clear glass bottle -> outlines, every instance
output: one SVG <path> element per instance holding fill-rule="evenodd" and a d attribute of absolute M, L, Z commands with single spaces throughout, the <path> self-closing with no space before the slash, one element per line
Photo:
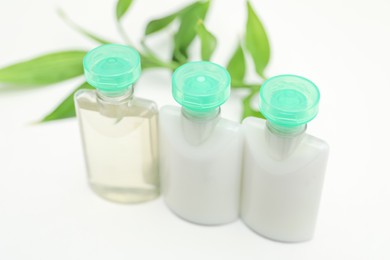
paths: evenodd
<path fill-rule="evenodd" d="M 111 201 L 123 203 L 135 203 L 150 200 L 159 195 L 157 122 L 158 110 L 156 104 L 151 101 L 133 97 L 133 85 L 141 74 L 140 57 L 136 50 L 130 47 L 114 44 L 107 44 L 91 50 L 84 59 L 84 67 L 86 79 L 97 90 L 80 90 L 75 95 L 76 109 L 80 127 L 90 187 L 100 196 Z"/>
<path fill-rule="evenodd" d="M 230 94 L 230 77 L 227 71 L 219 65 L 209 62 L 191 62 L 180 67 L 174 72 L 172 80 L 172 91 L 174 99 L 183 107 L 165 106 L 160 110 L 159 127 L 161 144 L 160 149 L 160 167 L 162 191 L 166 204 L 175 214 L 188 221 L 198 224 L 213 225 L 223 224 L 237 220 L 239 211 L 240 184 L 243 138 L 240 124 L 220 118 L 220 107 L 228 98 Z"/>
<path fill-rule="evenodd" d="M 268 120 L 250 117 L 244 120 L 243 125 L 245 140 L 243 171 L 243 175 L 241 216 L 246 225 L 258 233 L 273 240 L 288 242 L 298 242 L 311 239 L 314 232 L 329 149 L 328 145 L 322 140 L 305 133 L 306 129 L 306 123 L 310 121 L 317 115 L 320 95 L 317 87 L 310 81 L 304 78 L 292 75 L 282 75 L 271 78 L 264 83 L 260 92 L 260 110 Z"/>

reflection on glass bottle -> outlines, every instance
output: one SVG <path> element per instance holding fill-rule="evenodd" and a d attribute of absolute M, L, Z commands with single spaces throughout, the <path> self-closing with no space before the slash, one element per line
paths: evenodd
<path fill-rule="evenodd" d="M 258 118 L 246 118 L 243 123 L 245 142 L 243 172 L 242 201 L 241 214 L 243 221 L 253 230 L 266 237 L 276 240 L 288 242 L 297 242 L 311 239 L 314 232 L 329 149 L 328 145 L 323 141 L 313 136 L 306 134 L 306 123 L 312 120 L 318 113 L 319 92 L 316 86 L 310 81 L 301 77 L 290 75 L 281 75 L 270 79 L 263 83 L 260 93 L 260 110 L 268 121 Z"/>
<path fill-rule="evenodd" d="M 133 97 L 133 85 L 139 77 L 141 71 L 139 54 L 132 48 L 125 46 L 113 44 L 101 46 L 89 52 L 84 60 L 85 75 L 89 84 L 96 88 L 96 90 L 80 90 L 75 95 L 75 100 L 84 149 L 89 182 L 92 189 L 102 197 L 112 201 L 124 203 L 133 203 L 145 201 L 155 198 L 159 195 L 158 160 L 157 119 L 158 112 L 156 104 L 151 101 Z"/>

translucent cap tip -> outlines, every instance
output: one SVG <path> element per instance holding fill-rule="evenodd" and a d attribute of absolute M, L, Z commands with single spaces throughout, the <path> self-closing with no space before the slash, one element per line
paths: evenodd
<path fill-rule="evenodd" d="M 230 95 L 230 85 L 231 79 L 229 74 L 226 69 L 219 65 L 211 62 L 201 61 L 190 62 L 183 65 L 176 69 L 172 78 L 172 93 L 175 100 L 185 108 L 193 111 L 204 112 L 212 110 L 226 102 Z"/>
<path fill-rule="evenodd" d="M 107 92 L 119 92 L 129 88 L 133 84 L 137 81 L 141 73 L 141 62 L 139 53 L 134 49 L 127 46 L 116 44 L 107 44 L 98 47 L 88 52 L 83 61 L 85 76 L 88 83 L 99 90 Z"/>
<path fill-rule="evenodd" d="M 260 91 L 260 101 L 259 106 L 260 110 L 267 120 L 274 124 L 287 127 L 293 127 L 305 124 L 317 116 L 320 97 L 320 93 L 316 85 L 308 79 L 294 75 L 279 75 L 266 80 L 263 84 Z"/>

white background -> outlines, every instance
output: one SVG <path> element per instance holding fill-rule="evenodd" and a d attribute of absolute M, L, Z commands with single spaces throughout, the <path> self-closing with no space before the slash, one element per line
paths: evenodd
<path fill-rule="evenodd" d="M 390 129 L 389 117 L 390 107 L 390 2 L 386 0 L 315 0 L 253 0 L 253 5 L 265 24 L 270 37 L 272 52 L 272 60 L 266 74 L 270 76 L 285 73 L 299 74 L 313 80 L 320 88 L 322 96 L 319 116 L 309 124 L 308 132 L 327 141 L 332 146 L 315 239 L 309 242 L 294 244 L 287 244 L 270 241 L 251 232 L 239 221 L 225 226 L 207 227 L 193 225 L 176 218 L 165 206 L 161 198 L 144 204 L 124 206 L 107 202 L 94 195 L 87 186 L 77 125 L 74 119 L 40 125 L 33 125 L 81 82 L 82 78 L 51 86 L 26 91 L 10 92 L 0 87 L 0 260 L 27 259 L 198 259 L 355 259 L 390 259 L 390 169 L 389 165 Z M 89 49 L 97 45 L 80 36 L 65 25 L 55 12 L 58 7 L 64 9 L 72 19 L 99 34 L 120 42 L 114 23 L 114 1 L 74 0 L 28 0 L 12 1 L 0 0 L 0 67 L 50 51 L 69 49 Z M 246 13 L 244 0 L 229 1 L 214 0 L 206 25 L 219 37 L 219 47 L 213 60 L 224 65 L 244 31 Z M 175 10 L 189 1 L 167 0 L 137 0 L 123 22 L 134 42 L 138 43 L 147 20 Z M 137 95 L 156 100 L 160 106 L 168 103 L 174 104 L 170 94 L 170 74 L 165 70 L 146 71 L 138 84 Z M 238 121 L 241 108 L 236 92 L 222 109 L 225 117 Z M 152 38 L 151 42 L 157 52 L 166 53 L 170 46 L 166 42 L 171 35 L 163 34 Z M 198 52 L 196 44 L 191 52 Z M 253 72 L 249 78 L 257 80 Z"/>

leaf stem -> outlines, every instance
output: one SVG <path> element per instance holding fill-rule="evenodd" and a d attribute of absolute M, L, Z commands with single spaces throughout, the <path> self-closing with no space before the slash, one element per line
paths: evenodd
<path fill-rule="evenodd" d="M 142 39 L 141 41 L 141 45 L 143 49 L 144 53 L 144 56 L 148 57 L 148 58 L 161 67 L 173 70 L 174 70 L 181 65 L 180 64 L 176 62 L 173 61 L 169 62 L 164 61 L 155 53 L 146 45 L 145 39 Z"/>
<path fill-rule="evenodd" d="M 117 28 L 120 35 L 125 43 L 126 44 L 130 46 L 134 46 L 133 45 L 130 39 L 125 31 L 121 22 L 119 21 L 117 21 Z"/>
<path fill-rule="evenodd" d="M 261 84 L 250 83 L 246 83 L 238 81 L 232 81 L 231 85 L 232 85 L 233 88 L 242 88 L 254 90 L 258 90 L 261 86 Z"/>
<path fill-rule="evenodd" d="M 146 54 L 142 54 L 146 57 L 159 67 L 168 69 L 173 70 L 174 70 L 180 66 L 178 63 L 171 61 L 173 62 L 167 62 L 162 60 L 156 56 L 155 56 L 151 53 L 144 53 Z"/>
<path fill-rule="evenodd" d="M 107 44 L 111 42 L 107 40 L 88 31 L 74 22 L 74 21 L 70 19 L 62 9 L 58 9 L 57 12 L 57 13 L 67 25 L 74 30 L 81 34 L 98 43 L 103 44 Z"/>

